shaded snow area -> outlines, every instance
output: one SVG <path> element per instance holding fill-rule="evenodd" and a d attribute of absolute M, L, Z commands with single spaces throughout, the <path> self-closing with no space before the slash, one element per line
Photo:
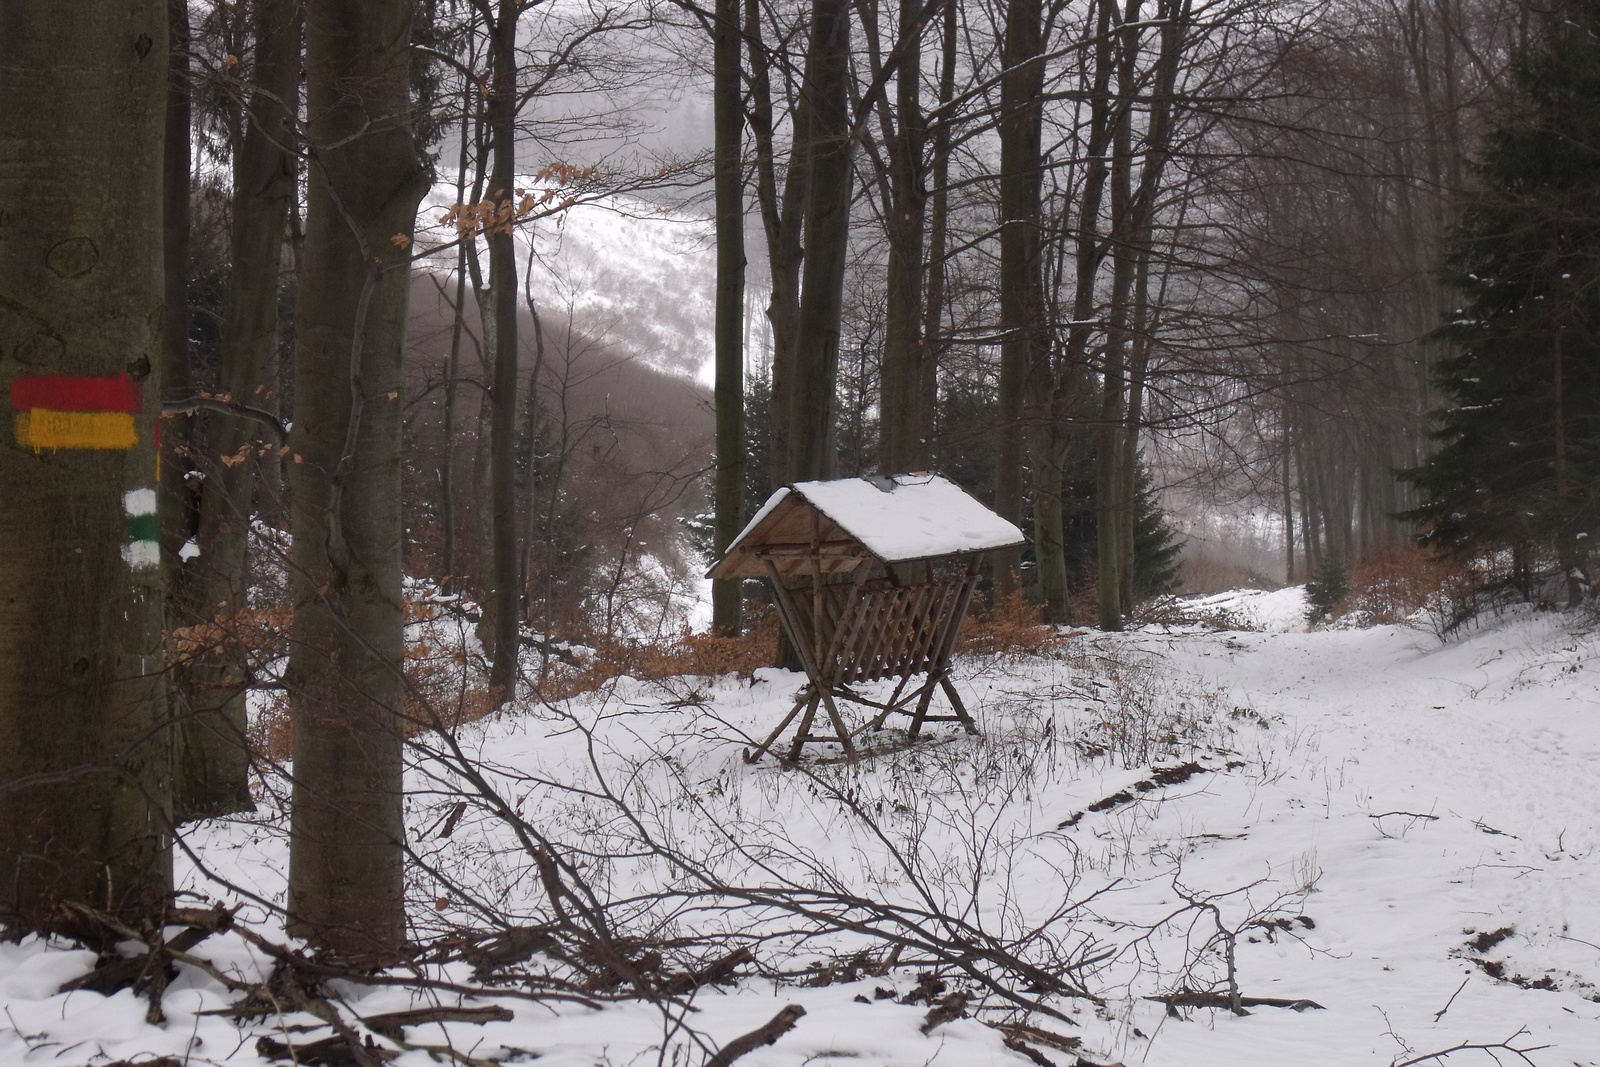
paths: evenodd
<path fill-rule="evenodd" d="M 787 710 L 799 676 L 767 671 L 755 680 L 619 681 L 611 691 L 463 727 L 458 744 L 487 768 L 482 784 L 556 845 L 567 912 L 604 905 L 620 945 L 652 943 L 631 958 L 661 986 L 742 944 L 753 954 L 732 979 L 652 1004 L 618 997 L 625 988 L 559 938 L 506 972 L 569 978 L 591 1001 L 526 999 L 526 977 L 468 1002 L 508 1008 L 510 1020 L 407 1026 L 405 1045 L 451 1046 L 458 1062 L 530 1062 L 550 1065 L 702 1064 L 710 1051 L 797 1003 L 806 1011 L 788 1034 L 739 1058 L 740 1067 L 1121 1063 L 1173 1067 L 1327 1067 L 1399 1063 L 1458 1045 L 1511 1042 L 1539 1066 L 1600 1065 L 1600 701 L 1594 664 L 1600 638 L 1550 614 L 1495 622 L 1447 645 L 1403 627 L 1287 633 L 1287 603 L 1239 594 L 1230 610 L 1252 610 L 1266 630 L 1071 636 L 1058 649 L 1017 659 L 959 659 L 957 684 L 984 732 L 974 739 L 942 727 L 914 745 L 893 729 L 866 736 L 871 752 L 858 767 L 819 756 L 793 770 L 740 758 Z M 289 1007 L 242 1021 L 215 1013 L 239 998 L 206 972 L 180 963 L 157 1027 L 133 993 L 55 992 L 94 964 L 92 952 L 32 940 L 0 947 L 0 1064 L 75 1064 L 166 1055 L 175 1063 L 259 1064 L 258 1038 L 305 1042 L 329 1036 L 323 1021 Z M 493 805 L 477 799 L 446 746 L 425 735 L 410 785 L 414 938 L 428 946 L 495 911 L 524 926 L 552 921 L 546 879 Z M 198 825 L 188 843 L 217 873 L 281 902 L 286 851 L 282 818 L 265 814 Z M 439 986 L 424 993 L 341 980 L 325 990 L 346 1021 L 461 997 Z M 252 983 L 266 976 L 265 955 L 229 932 L 193 949 L 221 972 Z M 1241 996 L 1306 1003 L 1231 1011 L 1146 1000 L 1179 991 L 1228 993 L 1229 952 Z M 947 992 L 967 991 L 966 1016 L 928 1026 L 928 1003 L 905 1003 L 937 961 Z M 180 882 L 198 894 L 233 899 L 182 857 Z M 375 1036 L 406 1067 L 453 1060 Z M 468 961 L 418 965 L 430 978 L 472 984 Z M 280 937 L 258 904 L 240 914 L 269 939 Z M 868 929 L 905 943 L 894 968 Z M 1462 1050 L 1448 1064 L 1492 1063 L 1486 1052 Z M 992 1025 L 1020 1020 L 1038 1029 L 1005 1034 Z M 1022 1020 L 1007 995 L 1042 1008 Z"/>

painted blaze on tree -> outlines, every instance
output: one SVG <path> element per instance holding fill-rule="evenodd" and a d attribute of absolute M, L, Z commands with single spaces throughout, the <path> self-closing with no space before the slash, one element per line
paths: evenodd
<path fill-rule="evenodd" d="M 0 922 L 26 930 L 61 926 L 60 902 L 82 902 L 138 922 L 162 909 L 171 887 L 167 797 L 170 755 L 161 648 L 162 593 L 154 533 L 156 363 L 162 303 L 161 155 L 167 70 L 166 5 L 156 0 L 83 7 L 64 20 L 58 3 L 8 0 L 0 47 L 0 316 L 0 405 L 9 402 L 9 432 L 0 436 Z"/>

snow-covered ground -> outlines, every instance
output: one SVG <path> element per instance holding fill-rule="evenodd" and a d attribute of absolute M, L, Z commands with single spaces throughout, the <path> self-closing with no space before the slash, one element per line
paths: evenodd
<path fill-rule="evenodd" d="M 464 728 L 461 744 L 491 766 L 490 783 L 572 858 L 603 900 L 668 885 L 684 892 L 670 899 L 637 899 L 629 928 L 688 939 L 741 930 L 768 976 L 700 990 L 677 1021 L 636 1000 L 593 1007 L 490 997 L 516 1013 L 510 1022 L 428 1024 L 405 1031 L 411 1045 L 446 1045 L 476 1060 L 568 1065 L 690 1064 L 793 1003 L 807 1011 L 789 1034 L 739 1059 L 741 1067 L 1028 1064 L 989 1024 L 1011 1018 L 999 998 L 948 972 L 952 987 L 972 988 L 970 1016 L 920 1032 L 928 1006 L 899 1003 L 924 967 L 818 985 L 815 967 L 877 944 L 699 891 L 709 884 L 792 885 L 955 917 L 1025 961 L 1079 960 L 1077 976 L 1103 1003 L 1050 995 L 1032 1024 L 1077 1039 L 1087 1061 L 1178 1067 L 1325 1067 L 1397 1063 L 1454 1046 L 1512 1041 L 1540 1066 L 1600 1065 L 1600 701 L 1595 663 L 1600 637 L 1555 614 L 1495 620 L 1444 646 L 1427 632 L 1395 627 L 1304 632 L 1298 591 L 1210 598 L 1192 610 L 1253 628 L 1217 631 L 1186 627 L 1075 637 L 1045 656 L 961 660 L 958 684 L 985 733 L 977 739 L 934 728 L 932 741 L 897 748 L 889 731 L 859 767 L 817 755 L 796 771 L 740 758 L 786 711 L 796 675 L 619 683 L 609 692 Z M 185 965 L 165 997 L 166 1024 L 151 1026 L 133 993 L 54 992 L 93 965 L 93 953 L 32 940 L 0 949 L 0 1063 L 83 1064 L 171 1055 L 171 1063 L 258 1064 L 257 1036 L 304 1042 L 326 1034 L 309 1015 L 270 1016 L 242 1025 L 214 1012 L 236 999 L 211 977 Z M 418 766 L 410 819 L 414 846 L 428 866 L 412 878 L 420 940 L 469 920 L 474 896 L 529 921 L 546 905 L 539 879 L 500 821 L 471 808 L 441 832 L 459 782 L 444 761 Z M 280 901 L 285 850 L 276 818 L 204 823 L 190 839 L 204 862 Z M 1143 997 L 1225 986 L 1227 936 L 1243 996 L 1315 1001 L 1321 1008 L 1176 1009 Z M 262 976 L 263 956 L 231 934 L 208 939 L 196 952 L 249 981 Z M 347 1019 L 416 1004 L 405 989 L 336 984 Z M 188 889 L 227 898 L 185 861 L 180 875 Z M 448 1054 L 409 1050 L 391 1062 L 420 1067 Z M 1065 1066 L 1077 1055 L 1033 1041 L 1037 1054 Z M 1444 1063 L 1491 1063 L 1486 1052 L 1466 1050 Z M 438 972 L 464 982 L 471 968 L 452 963 Z M 250 906 L 242 914 L 270 933 L 272 922 Z"/>

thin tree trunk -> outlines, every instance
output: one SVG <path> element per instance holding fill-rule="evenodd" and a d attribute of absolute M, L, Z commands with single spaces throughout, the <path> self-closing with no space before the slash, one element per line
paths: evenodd
<path fill-rule="evenodd" d="M 482 376 L 474 440 L 471 493 L 471 520 L 474 574 L 479 591 L 480 611 L 477 633 L 481 646 L 491 654 L 496 645 L 495 632 L 496 615 L 493 562 L 492 453 L 496 338 L 498 333 L 491 288 L 484 277 L 475 234 L 466 239 L 466 263 L 483 339 L 477 351 Z M 480 203 L 483 197 L 489 159 L 486 101 L 482 101 L 474 122 L 474 149 L 475 171 L 470 203 Z"/>
<path fill-rule="evenodd" d="M 308 0 L 306 7 L 307 132 L 312 156 L 297 339 L 291 499 L 294 620 L 287 677 L 294 725 L 294 783 L 290 849 L 289 932 L 335 954 L 368 960 L 393 959 L 404 941 L 402 776 L 401 403 L 403 346 L 409 273 L 408 245 L 426 182 L 409 129 L 409 36 L 412 6 L 408 0 Z"/>
<path fill-rule="evenodd" d="M 493 142 L 493 162 L 489 194 L 505 221 L 489 231 L 490 295 L 494 323 L 493 424 L 491 428 L 491 455 L 493 594 L 491 604 L 484 607 L 494 613 L 493 648 L 489 684 L 491 701 L 496 707 L 514 698 L 520 633 L 520 589 L 516 529 L 515 443 L 518 382 L 518 329 L 516 259 L 511 219 L 516 204 L 515 151 L 517 92 L 516 35 L 519 0 L 500 0 L 497 18 L 490 24 L 491 93 L 487 101 L 487 118 Z"/>
<path fill-rule="evenodd" d="M 461 359 L 461 346 L 465 323 L 465 295 L 469 242 L 463 239 L 458 244 L 450 347 L 445 368 L 443 426 L 444 454 L 440 475 L 441 503 L 445 582 L 447 590 L 453 591 L 461 587 L 457 546 L 455 472 L 455 443 Z M 456 203 L 464 202 L 472 97 L 470 82 L 463 90 L 463 98 L 456 189 Z"/>
<path fill-rule="evenodd" d="M 179 735 L 174 804 L 180 819 L 251 810 L 245 700 L 246 682 L 245 649 L 229 637 L 239 631 L 248 585 L 248 536 L 253 503 L 259 424 L 251 420 L 212 413 L 204 462 L 197 558 L 187 565 L 195 590 L 196 623 L 213 623 L 220 642 L 197 657 L 183 672 L 183 724 Z M 300 29 L 298 0 L 257 0 L 255 7 L 254 89 L 249 103 L 249 123 L 235 168 L 230 278 L 217 363 L 218 392 L 240 404 L 258 404 L 277 342 L 278 291 L 289 204 L 296 188 L 296 161 L 292 146 L 300 66 Z"/>
<path fill-rule="evenodd" d="M 1583 599 L 1585 583 L 1581 572 L 1570 504 L 1571 495 L 1568 433 L 1565 403 L 1564 333 L 1558 329 L 1552 336 L 1552 375 L 1553 391 L 1552 404 L 1554 447 L 1554 471 L 1557 527 L 1556 546 L 1567 594 L 1567 608 L 1577 607 Z"/>
<path fill-rule="evenodd" d="M 1297 474 L 1298 491 L 1301 513 L 1301 526 L 1307 577 L 1313 576 L 1320 570 L 1323 560 L 1322 549 L 1315 521 L 1306 460 L 1307 449 L 1304 439 L 1303 426 L 1301 432 L 1294 435 L 1293 441 L 1295 470 Z"/>
<path fill-rule="evenodd" d="M 1296 572 L 1295 535 L 1295 523 L 1293 511 L 1292 446 L 1290 439 L 1290 427 L 1286 412 L 1281 421 L 1283 435 L 1282 458 L 1282 492 L 1285 533 L 1284 545 L 1285 551 L 1285 584 L 1294 584 Z"/>
<path fill-rule="evenodd" d="M 717 0 L 714 42 L 715 181 L 717 256 L 715 409 L 716 419 L 715 548 L 719 557 L 743 528 L 746 466 L 744 419 L 744 248 L 742 164 L 742 102 L 740 0 Z M 735 637 L 741 630 L 742 580 L 720 579 L 713 582 L 713 633 Z"/>
<path fill-rule="evenodd" d="M 791 420 L 795 351 L 798 335 L 803 231 L 810 179 L 811 105 L 803 93 L 791 117 L 792 141 L 781 193 L 778 182 L 770 67 L 771 61 L 762 38 L 760 0 L 746 0 L 745 36 L 750 48 L 751 63 L 749 120 L 755 145 L 756 188 L 766 242 L 772 288 L 767 312 L 774 338 L 767 417 L 769 483 L 776 488 L 790 481 Z M 780 628 L 774 665 L 799 670 L 801 661 L 786 632 Z"/>
<path fill-rule="evenodd" d="M 1147 219 L 1138 243 L 1139 251 L 1133 299 L 1133 316 L 1130 332 L 1130 351 L 1124 420 L 1119 432 L 1118 489 L 1118 572 L 1121 585 L 1120 600 L 1126 612 L 1135 604 L 1135 528 L 1138 518 L 1139 447 L 1149 362 L 1157 313 L 1149 300 L 1149 277 L 1151 266 L 1150 230 Z"/>
<path fill-rule="evenodd" d="M 918 418 L 930 441 L 934 438 L 938 390 L 938 370 L 943 358 L 943 318 L 946 300 L 949 213 L 949 169 L 952 147 L 952 124 L 949 113 L 954 94 L 959 22 L 957 3 L 945 4 L 939 91 L 939 121 L 933 134 L 932 167 L 932 206 L 930 216 L 926 299 L 924 306 L 924 356 L 917 385 L 920 409 Z"/>
<path fill-rule="evenodd" d="M 163 275 L 162 203 L 163 141 L 169 72 L 168 4 L 154 0 L 72 8 L 41 0 L 8 0 L 0 42 L 0 159 L 0 202 L 7 212 L 0 254 L 0 377 L 12 406 L 0 455 L 0 775 L 0 925 L 41 931 L 61 923 L 60 902 L 86 902 L 136 924 L 156 921 L 171 897 L 169 740 L 161 642 L 163 602 L 156 510 L 156 419 L 161 395 Z"/>
<path fill-rule="evenodd" d="M 800 312 L 800 285 L 803 254 L 802 239 L 809 196 L 812 104 L 804 93 L 791 117 L 793 138 L 781 194 L 778 185 L 770 68 L 770 59 L 761 38 L 760 0 L 746 0 L 745 34 L 751 49 L 751 106 L 749 118 L 756 147 L 757 192 L 765 232 L 772 288 L 768 311 L 774 337 L 771 390 L 768 416 L 770 481 L 775 488 L 790 481 L 790 423 Z"/>
<path fill-rule="evenodd" d="M 837 472 L 837 448 L 834 424 L 843 289 L 851 203 L 853 142 L 848 101 L 850 23 L 848 0 L 813 0 L 811 33 L 802 97 L 811 114 L 807 208 L 805 212 L 805 261 L 790 411 L 790 480 L 832 478 Z"/>
<path fill-rule="evenodd" d="M 1042 6 L 1039 0 L 1013 0 L 1008 9 L 1002 59 L 1000 133 L 1000 289 L 1001 341 L 994 508 L 998 515 L 1020 525 L 1023 505 L 1024 409 L 1029 369 L 1034 361 L 1042 302 L 1039 243 L 1044 62 L 1042 56 Z M 1061 524 L 1060 479 L 1052 427 L 1040 425 L 1035 504 L 1035 554 L 1041 568 L 1040 582 L 1050 622 L 1065 610 L 1065 565 L 1058 528 Z M 1016 590 L 1021 560 L 1020 548 L 994 553 L 996 596 L 1007 596 Z"/>
<path fill-rule="evenodd" d="M 522 546 L 523 617 L 532 624 L 532 597 L 527 591 L 534 581 L 533 559 L 534 521 L 535 508 L 538 503 L 539 479 L 540 416 L 541 412 L 540 391 L 546 356 L 545 340 L 541 317 L 532 295 L 531 280 L 533 261 L 533 249 L 530 242 L 529 261 L 524 271 L 524 298 L 533 329 L 534 349 L 534 364 L 528 376 L 524 402 L 525 434 L 529 449 L 527 468 L 527 519 L 522 528 Z M 541 652 L 540 675 L 541 681 L 550 643 L 548 617 L 546 612 Z"/>
<path fill-rule="evenodd" d="M 924 422 L 921 381 L 927 356 L 923 327 L 923 294 L 922 283 L 926 202 L 924 154 L 927 123 L 920 104 L 922 0 L 900 0 L 896 48 L 901 62 L 896 72 L 895 135 L 886 145 L 891 193 L 886 229 L 889 245 L 887 272 L 887 307 L 880 379 L 879 470 L 888 473 L 926 467 L 932 426 Z"/>
<path fill-rule="evenodd" d="M 1110 85 L 1113 69 L 1113 0 L 1100 0 L 1094 21 L 1087 158 L 1079 204 L 1075 253 L 1075 289 L 1065 348 L 1057 367 L 1041 356 L 1036 356 L 1040 380 L 1035 385 L 1039 454 L 1048 461 L 1035 464 L 1036 475 L 1046 488 L 1036 494 L 1035 526 L 1048 521 L 1052 529 L 1062 519 L 1059 501 L 1060 468 L 1070 443 L 1064 417 L 1082 402 L 1089 389 L 1088 345 L 1092 333 L 1098 274 L 1109 246 L 1098 230 L 1108 170 L 1109 143 L 1114 127 Z M 1050 589 L 1059 589 L 1059 603 L 1052 608 L 1047 601 L 1045 612 L 1065 622 L 1068 611 L 1063 538 L 1051 538 L 1035 551 L 1047 554 L 1040 571 L 1052 573 Z M 1046 510 L 1040 518 L 1040 500 Z"/>

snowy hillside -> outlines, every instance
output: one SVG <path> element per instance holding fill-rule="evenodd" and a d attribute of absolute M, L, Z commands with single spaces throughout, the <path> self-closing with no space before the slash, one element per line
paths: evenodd
<path fill-rule="evenodd" d="M 1510 1043 L 1541 1067 L 1600 1065 L 1600 689 L 1594 664 L 1600 638 L 1549 614 L 1491 623 L 1448 645 L 1406 628 L 1301 632 L 1289 604 L 1246 594 L 1201 608 L 1254 614 L 1256 630 L 1213 631 L 1193 626 L 1069 638 L 1045 655 L 960 660 L 958 682 L 985 733 L 976 739 L 945 732 L 908 749 L 888 730 L 860 767 L 818 758 L 793 771 L 740 756 L 787 709 L 798 675 L 618 683 L 609 691 L 463 728 L 457 755 L 428 739 L 413 775 L 409 841 L 422 862 L 410 885 L 419 942 L 484 923 L 483 903 L 524 924 L 546 914 L 548 887 L 507 822 L 471 796 L 494 791 L 558 847 L 627 931 L 676 941 L 685 961 L 738 942 L 753 954 L 732 984 L 704 985 L 663 1009 L 589 985 L 584 1003 L 488 993 L 470 1003 L 502 1006 L 509 1018 L 420 1024 L 373 1045 L 395 1064 L 527 1062 L 556 1065 L 703 1063 L 709 1050 L 758 1027 L 789 1003 L 806 1009 L 792 1031 L 740 1058 L 741 1067 L 1120 1063 L 1170 1067 L 1338 1067 L 1400 1063 L 1459 1045 Z M 12 1028 L 0 1031 L 0 1063 L 95 1063 L 161 1054 L 174 1063 L 261 1064 L 257 1040 L 308 1041 L 329 1035 L 321 1020 L 289 1007 L 240 1023 L 216 1013 L 237 999 L 214 977 L 185 964 L 166 994 L 164 1026 L 147 1025 L 142 999 L 55 990 L 93 965 L 93 953 L 32 941 L 0 947 L 0 996 Z M 201 824 L 188 840 L 205 864 L 281 903 L 286 852 L 281 819 L 270 815 Z M 929 1025 L 929 1003 L 908 1003 L 956 932 L 976 947 L 963 964 L 946 954 L 939 977 L 968 996 L 965 1017 Z M 420 1001 L 403 988 L 338 982 L 345 1020 L 460 998 L 438 985 Z M 270 967 L 263 950 L 226 933 L 193 950 L 234 981 L 258 982 Z M 1062 964 L 1092 999 L 1006 982 L 1017 966 Z M 1246 1014 L 1184 1004 L 1184 994 L 1228 994 L 1229 946 Z M 994 1028 L 1018 1020 L 1002 989 L 1058 1014 L 1029 1016 L 1034 1032 Z M 421 965 L 433 979 L 471 984 L 468 964 Z M 186 889 L 229 899 L 180 855 Z M 905 945 L 893 968 L 866 928 Z M 481 787 L 468 786 L 458 755 L 488 767 Z M 260 906 L 247 903 L 240 917 L 277 938 Z M 1460 1051 L 1448 1063 L 1490 1063 L 1484 1052 Z"/>
<path fill-rule="evenodd" d="M 663 210 L 636 198 L 614 196 L 575 205 L 558 215 L 519 227 L 516 233 L 519 279 L 528 267 L 531 243 L 533 255 L 532 292 L 548 325 L 569 316 L 579 331 L 659 370 L 709 380 L 714 352 L 715 255 L 711 220 L 695 213 Z M 455 200 L 454 185 L 437 185 L 419 215 L 419 227 L 433 226 L 419 237 L 419 243 L 454 237 L 437 223 Z M 747 295 L 747 349 L 754 359 L 770 347 L 764 297 L 754 286 Z M 438 271 L 454 270 L 453 254 L 426 265 Z"/>

